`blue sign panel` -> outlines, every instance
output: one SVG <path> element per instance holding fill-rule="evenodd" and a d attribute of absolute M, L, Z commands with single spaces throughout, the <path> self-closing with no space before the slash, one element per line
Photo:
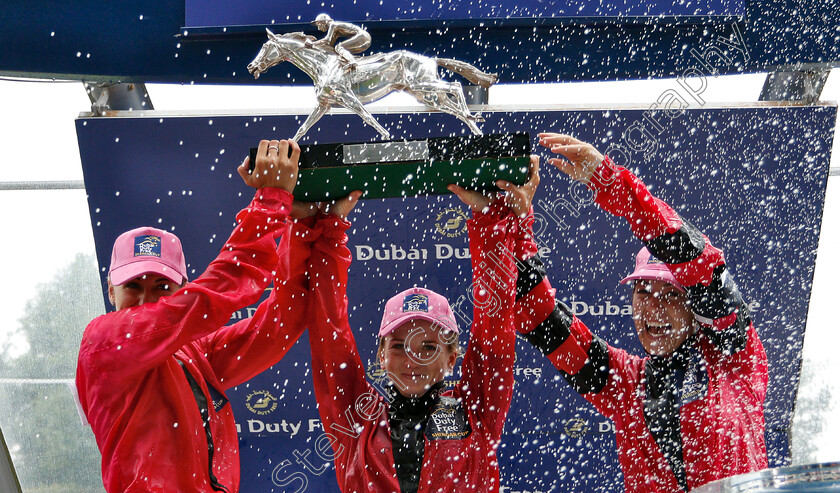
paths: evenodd
<path fill-rule="evenodd" d="M 268 0 L 250 0 L 242 2 L 231 2 L 223 0 L 185 0 L 186 27 L 211 27 L 274 24 L 291 24 L 308 23 L 321 13 L 326 13 L 336 20 L 355 22 L 408 21 L 415 24 L 422 21 L 497 20 L 533 20 L 551 18 L 593 17 L 598 18 L 614 17 L 699 16 L 742 16 L 745 11 L 745 0 L 713 0 L 701 2 L 679 2 L 664 0 L 641 0 L 637 2 L 624 2 L 616 1 L 594 2 L 583 0 L 519 0 L 435 2 L 431 1 L 399 2 L 383 2 L 379 0 L 361 0 L 339 3 L 327 6 L 322 3 L 305 1 L 279 2 Z"/>
<path fill-rule="evenodd" d="M 789 462 L 788 435 L 796 393 L 806 315 L 818 241 L 836 106 L 671 109 L 669 114 L 637 110 L 486 112 L 482 128 L 486 133 L 564 131 L 607 151 L 618 163 L 636 171 L 657 195 L 700 228 L 726 255 L 727 262 L 750 306 L 770 363 L 770 383 L 765 405 L 767 445 L 771 467 Z M 194 279 L 215 256 L 233 226 L 234 215 L 252 196 L 234 170 L 259 139 L 293 136 L 304 116 L 254 116 L 78 119 L 77 128 L 97 252 L 104 281 L 113 240 L 123 231 L 146 224 L 174 231 L 183 241 L 190 277 Z M 447 196 L 365 200 L 353 212 L 348 244 L 354 258 L 349 273 L 350 322 L 369 375 L 376 375 L 376 335 L 387 298 L 417 284 L 441 293 L 453 303 L 469 297 L 471 269 L 464 220 L 470 213 L 455 197 Z M 499 450 L 503 491 L 623 491 L 612 423 L 574 392 L 544 357 L 521 339 L 517 341 L 514 397 Z M 608 343 L 642 355 L 630 315 L 630 290 L 617 282 L 631 271 L 639 245 L 623 220 L 601 212 L 565 175 L 545 165 L 534 208 L 538 216 L 536 232 L 553 286 L 575 313 Z M 323 432 L 315 403 L 309 347 L 305 335 L 279 363 L 258 377 L 227 392 L 239 426 L 243 492 L 337 492 L 333 466 L 317 454 Z M 441 113 L 377 114 L 377 119 L 397 136 L 416 139 L 465 133 L 462 122 Z M 352 114 L 324 116 L 305 138 L 304 143 L 375 140 L 378 134 Z M 233 318 L 247 317 L 253 308 L 238 311 Z"/>

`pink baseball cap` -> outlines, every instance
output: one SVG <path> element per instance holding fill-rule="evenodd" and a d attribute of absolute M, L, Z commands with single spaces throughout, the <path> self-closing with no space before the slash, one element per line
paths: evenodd
<path fill-rule="evenodd" d="M 180 285 L 187 279 L 186 265 L 181 243 L 176 235 L 162 230 L 150 227 L 141 227 L 123 233 L 116 240 L 113 247 L 109 275 L 112 285 L 121 285 L 127 281 L 146 273 L 153 273 L 161 275 Z"/>
<path fill-rule="evenodd" d="M 418 287 L 414 287 L 406 290 L 390 298 L 386 304 L 378 336 L 383 337 L 410 320 L 419 319 L 430 321 L 445 329 L 460 333 L 452 310 L 446 298 L 430 290 Z"/>
<path fill-rule="evenodd" d="M 626 284 L 632 281 L 643 279 L 658 280 L 670 283 L 682 291 L 686 290 L 675 278 L 673 274 L 664 262 L 652 255 L 646 247 L 642 247 L 636 257 L 636 263 L 634 272 L 620 281 L 621 284 Z"/>

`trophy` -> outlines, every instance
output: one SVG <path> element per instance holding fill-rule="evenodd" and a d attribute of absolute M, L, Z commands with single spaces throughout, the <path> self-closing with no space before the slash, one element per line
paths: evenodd
<path fill-rule="evenodd" d="M 299 181 L 295 191 L 296 198 L 311 201 L 339 198 L 356 189 L 365 190 L 364 198 L 449 193 L 444 186 L 451 183 L 470 189 L 497 189 L 493 183 L 500 178 L 521 185 L 527 178 L 531 139 L 525 134 L 483 135 L 476 122 L 484 121 L 480 115 L 470 113 L 460 83 L 441 80 L 437 67 L 448 69 L 485 89 L 497 81 L 497 75 L 486 73 L 467 63 L 451 59 L 429 57 L 403 50 L 358 57 L 353 56 L 370 47 L 370 35 L 361 27 L 351 23 L 336 21 L 321 13 L 312 24 L 327 34 L 321 39 L 299 32 L 277 35 L 266 29 L 268 39 L 247 69 L 256 78 L 270 68 L 284 61 L 290 61 L 313 79 L 318 104 L 292 138 L 297 141 L 332 107 L 341 106 L 355 113 L 379 132 L 383 142 L 302 146 Z M 363 105 L 379 99 L 394 91 L 406 91 L 428 107 L 455 116 L 466 124 L 474 134 L 470 137 L 451 137 L 389 142 L 391 135 Z M 256 149 L 252 149 L 251 163 L 255 162 Z"/>
<path fill-rule="evenodd" d="M 499 190 L 495 185 L 496 180 L 504 180 L 519 184 L 526 182 L 530 161 L 530 137 L 528 133 L 510 133 L 475 136 L 447 137 L 385 142 L 348 143 L 301 145 L 298 182 L 294 192 L 295 199 L 309 202 L 332 200 L 346 196 L 355 189 L 364 191 L 362 198 L 379 198 L 445 194 L 450 193 L 445 186 L 455 184 L 467 189 L 486 191 Z M 250 162 L 255 164 L 257 148 L 250 148 Z"/>

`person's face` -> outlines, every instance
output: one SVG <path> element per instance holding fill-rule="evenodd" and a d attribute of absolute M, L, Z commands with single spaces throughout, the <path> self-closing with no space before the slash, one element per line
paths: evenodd
<path fill-rule="evenodd" d="M 686 293 L 673 285 L 664 281 L 656 280 L 639 280 L 634 283 L 632 304 L 634 321 L 638 336 L 643 347 L 650 354 L 656 356 L 664 356 L 672 353 L 694 332 L 695 320 L 688 304 Z"/>
<path fill-rule="evenodd" d="M 453 369 L 457 358 L 457 353 L 452 349 L 451 344 L 458 334 L 445 332 L 438 326 L 426 320 L 412 320 L 400 326 L 386 336 L 379 357 L 381 367 L 386 371 L 389 378 L 403 396 L 414 398 L 422 396 L 431 386 L 443 380 L 446 374 Z"/>
<path fill-rule="evenodd" d="M 114 285 L 108 280 L 109 290 L 109 296 L 111 303 L 115 306 L 116 310 L 120 310 L 143 305 L 149 303 L 155 303 L 162 297 L 173 294 L 181 288 L 171 280 L 165 277 L 155 274 L 144 274 L 128 281 L 120 285 Z"/>
<path fill-rule="evenodd" d="M 325 21 L 321 20 L 323 21 L 319 21 L 316 23 L 316 27 L 321 31 L 327 31 L 327 30 L 329 26 L 328 21 Z"/>

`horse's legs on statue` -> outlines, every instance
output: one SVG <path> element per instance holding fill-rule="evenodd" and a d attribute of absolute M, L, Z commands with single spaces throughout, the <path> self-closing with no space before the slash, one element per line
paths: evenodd
<path fill-rule="evenodd" d="M 350 95 L 348 94 L 337 100 L 337 103 L 360 116 L 365 122 L 375 128 L 380 134 L 382 138 L 386 140 L 390 139 L 390 134 L 372 115 L 356 97 L 346 97 Z"/>
<path fill-rule="evenodd" d="M 445 91 L 444 99 L 446 99 L 448 103 L 454 105 L 455 110 L 465 115 L 470 121 L 484 121 L 478 113 L 472 114 L 469 109 L 465 98 L 461 84 L 457 82 L 452 82 Z"/>
<path fill-rule="evenodd" d="M 307 118 L 303 124 L 299 129 L 295 135 L 292 140 L 297 141 L 323 116 L 326 114 L 330 107 L 330 105 L 326 103 L 320 103 Z"/>
<path fill-rule="evenodd" d="M 422 84 L 412 87 L 411 94 L 420 102 L 427 106 L 455 116 L 464 122 L 474 134 L 479 135 L 483 134 L 474 121 L 481 117 L 472 115 L 466 103 L 460 84 L 456 82 L 450 83 L 441 81 L 439 82 Z"/>
<path fill-rule="evenodd" d="M 463 121 L 472 130 L 475 135 L 483 135 L 482 131 L 477 127 L 476 121 L 484 121 L 478 114 L 473 115 L 468 108 L 462 89 L 461 84 L 456 82 L 451 84 L 450 88 L 442 94 L 441 100 L 445 101 L 444 106 L 452 108 L 454 111 L 451 113 Z"/>

